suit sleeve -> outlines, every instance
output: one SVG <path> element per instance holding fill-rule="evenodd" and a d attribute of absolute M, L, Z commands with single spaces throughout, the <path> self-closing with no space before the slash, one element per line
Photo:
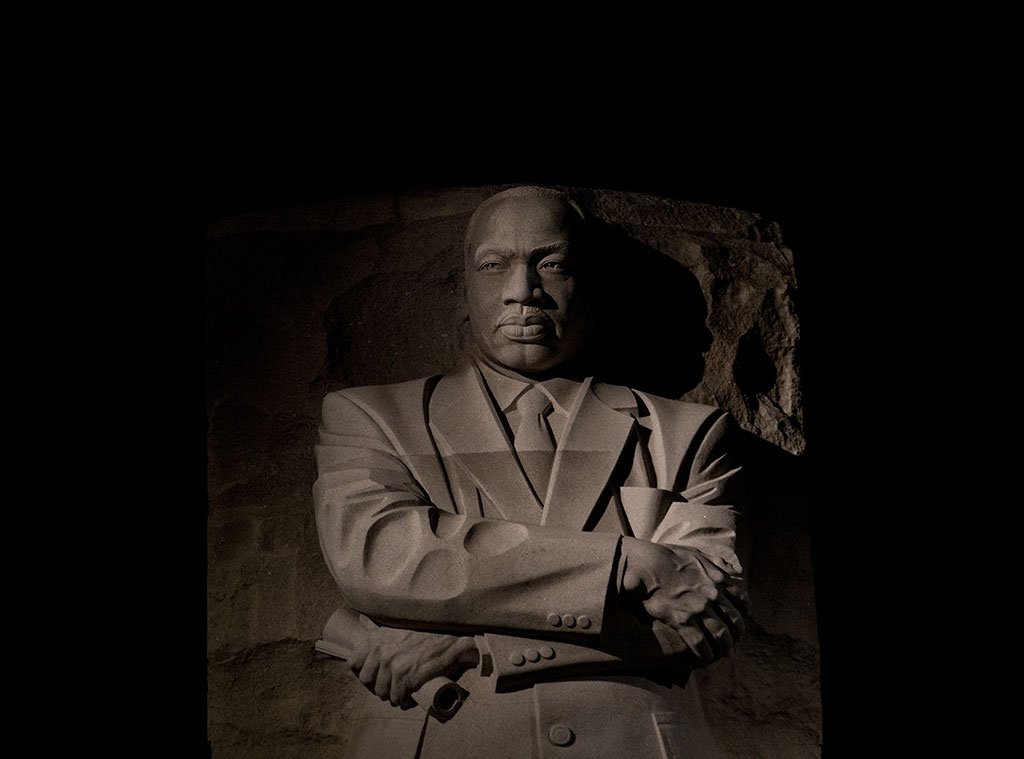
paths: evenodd
<path fill-rule="evenodd" d="M 450 513 L 432 504 L 422 486 L 415 480 L 396 440 L 388 435 L 362 400 L 358 402 L 341 391 L 327 395 L 323 408 L 323 422 L 316 451 L 318 476 L 313 489 L 318 532 L 325 559 L 348 605 L 383 624 L 418 629 L 473 633 L 489 631 L 528 634 L 551 633 L 555 617 L 560 618 L 558 634 L 575 639 L 596 639 L 601 634 L 607 597 L 619 538 L 613 534 L 583 533 Z M 560 619 L 567 614 L 576 621 L 570 630 Z"/>
<path fill-rule="evenodd" d="M 662 482 L 674 489 L 640 488 L 660 517 L 636 536 L 661 543 L 680 546 L 693 550 L 725 572 L 739 589 L 741 610 L 747 611 L 741 564 L 736 554 L 737 504 L 743 499 L 741 469 L 737 461 L 735 422 L 725 413 L 717 410 L 709 413 L 688 451 L 671 465 L 676 474 Z M 612 608 L 606 618 L 604 634 L 598 642 L 553 641 L 547 644 L 546 656 L 534 656 L 537 643 L 512 636 L 487 635 L 498 690 L 510 689 L 535 681 L 581 673 L 635 673 L 647 670 L 686 672 L 695 666 L 695 659 L 679 635 L 660 622 L 643 623 L 633 612 Z"/>

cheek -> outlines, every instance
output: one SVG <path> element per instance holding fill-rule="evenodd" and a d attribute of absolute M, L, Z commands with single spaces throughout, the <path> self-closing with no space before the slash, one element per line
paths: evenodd
<path fill-rule="evenodd" d="M 485 283 L 474 282 L 467 286 L 466 299 L 469 317 L 474 326 L 478 328 L 483 328 L 495 310 L 493 294 Z"/>
<path fill-rule="evenodd" d="M 542 282 L 542 286 L 546 294 L 557 303 L 559 310 L 564 310 L 568 308 L 573 300 L 576 286 L 572 279 L 564 278 L 550 278 Z"/>
<path fill-rule="evenodd" d="M 578 316 L 579 312 L 587 310 L 589 304 L 586 303 L 585 292 L 581 292 L 574 280 L 563 280 L 552 284 L 547 290 L 548 294 L 555 300 L 558 306 L 558 312 L 564 319 L 571 315 Z"/>
<path fill-rule="evenodd" d="M 563 294 L 564 300 L 559 301 L 560 324 L 563 336 L 574 340 L 583 339 L 593 331 L 596 322 L 599 305 L 597 296 L 588 288 L 567 288 Z"/>

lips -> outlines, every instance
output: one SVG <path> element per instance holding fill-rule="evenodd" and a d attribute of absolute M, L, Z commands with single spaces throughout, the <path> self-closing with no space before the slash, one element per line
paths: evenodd
<path fill-rule="evenodd" d="M 499 320 L 498 331 L 507 339 L 517 342 L 537 342 L 546 338 L 553 331 L 553 324 L 547 316 L 541 312 L 528 314 L 507 314 Z"/>
<path fill-rule="evenodd" d="M 523 342 L 538 340 L 543 338 L 549 333 L 549 327 L 545 324 L 522 325 L 510 324 L 504 324 L 499 327 L 499 331 L 507 338 L 513 340 Z"/>

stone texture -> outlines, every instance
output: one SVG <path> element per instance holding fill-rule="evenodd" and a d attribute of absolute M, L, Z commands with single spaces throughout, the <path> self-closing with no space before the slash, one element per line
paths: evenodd
<path fill-rule="evenodd" d="M 349 702 L 355 689 L 362 687 L 342 662 L 315 653 L 307 640 L 283 639 L 211 657 L 209 664 L 209 734 L 214 756 L 246 757 L 250 759 L 322 758 L 342 756 L 347 740 L 346 723 L 350 716 Z"/>
<path fill-rule="evenodd" d="M 312 455 L 321 401 L 327 391 L 353 385 L 387 383 L 450 370 L 468 339 L 461 272 L 463 227 L 476 204 L 501 186 L 424 189 L 250 214 L 221 220 L 209 226 L 207 263 L 209 732 L 213 757 L 336 757 L 345 743 L 346 698 L 357 685 L 343 664 L 314 656 L 311 648 L 338 596 L 319 551 L 310 491 L 316 473 Z M 674 395 L 727 408 L 748 434 L 750 484 L 759 497 L 747 514 L 750 542 L 744 548 L 754 606 L 750 631 L 735 656 L 698 673 L 713 728 L 732 757 L 819 757 L 821 725 L 813 583 L 805 510 L 797 279 L 778 225 L 751 212 L 628 193 L 587 189 L 577 193 L 586 209 L 621 241 L 628 255 L 660 259 L 671 279 L 694 291 L 655 314 L 670 355 L 658 356 L 660 372 L 675 375 Z"/>
<path fill-rule="evenodd" d="M 750 624 L 738 650 L 733 656 L 696 673 L 710 722 L 725 756 L 736 759 L 813 759 L 821 756 L 820 704 L 817 648 L 808 642 L 787 636 L 768 634 L 754 619 Z"/>

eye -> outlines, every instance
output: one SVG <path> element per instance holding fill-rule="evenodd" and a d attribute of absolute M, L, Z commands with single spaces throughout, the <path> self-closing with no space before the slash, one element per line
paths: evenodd
<path fill-rule="evenodd" d="M 567 267 L 564 261 L 556 259 L 547 259 L 540 264 L 539 268 L 546 271 L 562 273 L 567 271 Z"/>
<path fill-rule="evenodd" d="M 496 261 L 485 261 L 478 266 L 478 271 L 485 272 L 491 272 L 501 270 L 503 266 L 502 262 Z"/>

